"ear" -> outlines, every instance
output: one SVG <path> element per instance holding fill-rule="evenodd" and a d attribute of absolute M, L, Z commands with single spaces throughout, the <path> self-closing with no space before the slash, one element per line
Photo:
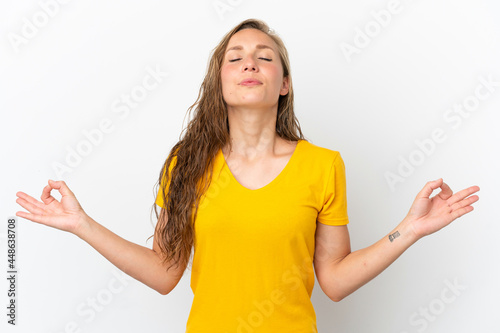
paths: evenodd
<path fill-rule="evenodd" d="M 280 95 L 284 96 L 288 94 L 289 88 L 289 76 L 287 76 L 283 78 L 283 81 L 282 86 L 280 91 Z"/>

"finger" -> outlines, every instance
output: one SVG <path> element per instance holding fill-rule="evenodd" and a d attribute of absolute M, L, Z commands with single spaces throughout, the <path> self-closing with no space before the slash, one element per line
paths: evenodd
<path fill-rule="evenodd" d="M 49 185 L 53 188 L 58 190 L 62 195 L 63 196 L 74 196 L 74 194 L 69 188 L 64 181 L 57 181 L 49 180 Z"/>
<path fill-rule="evenodd" d="M 432 181 L 427 182 L 423 189 L 418 193 L 417 198 L 429 198 L 432 193 L 435 189 L 439 188 L 443 182 L 442 178 Z"/>
<path fill-rule="evenodd" d="M 52 188 L 50 184 L 44 187 L 42 192 L 41 199 L 46 205 L 48 205 L 54 201 L 55 200 L 56 200 L 50 193 L 53 188 Z"/>
<path fill-rule="evenodd" d="M 48 219 L 46 216 L 37 214 L 32 214 L 21 211 L 17 211 L 19 212 L 16 212 L 16 216 L 17 216 L 30 220 L 34 222 L 40 223 L 46 225 L 47 225 Z"/>
<path fill-rule="evenodd" d="M 16 203 L 17 203 L 24 208 L 30 212 L 30 213 L 41 214 L 44 212 L 44 209 L 35 204 L 32 203 L 22 198 L 18 198 L 17 200 L 16 198 Z"/>
<path fill-rule="evenodd" d="M 464 207 L 468 206 L 479 200 L 479 197 L 476 195 L 474 195 L 460 201 L 456 203 L 451 206 L 451 211 L 457 210 Z"/>
<path fill-rule="evenodd" d="M 441 191 L 438 195 L 441 199 L 446 200 L 450 198 L 453 194 L 453 192 L 449 186 L 445 183 L 443 181 L 443 183 L 441 186 Z"/>
<path fill-rule="evenodd" d="M 466 206 L 452 212 L 451 215 L 453 219 L 456 219 L 474 210 L 474 207 L 469 205 L 470 206 Z"/>
<path fill-rule="evenodd" d="M 448 203 L 450 206 L 460 201 L 474 193 L 475 193 L 479 191 L 479 187 L 477 186 L 473 186 L 468 188 L 467 188 L 456 193 L 451 197 L 448 199 Z"/>
<path fill-rule="evenodd" d="M 43 203 L 42 203 L 29 195 L 23 192 L 19 192 L 15 194 L 20 198 L 25 200 L 37 206 L 38 207 L 43 208 Z"/>

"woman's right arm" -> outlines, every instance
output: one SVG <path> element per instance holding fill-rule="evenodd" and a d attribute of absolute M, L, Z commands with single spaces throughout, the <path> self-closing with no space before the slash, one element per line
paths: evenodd
<path fill-rule="evenodd" d="M 127 274 L 164 295 L 168 294 L 177 284 L 183 275 L 185 267 L 173 267 L 167 272 L 167 266 L 162 264 L 158 245 L 155 238 L 153 242 L 153 250 L 128 241 L 112 232 L 88 216 L 83 210 L 73 194 L 64 181 L 55 181 L 49 180 L 49 184 L 44 188 L 41 198 L 41 202 L 22 192 L 16 193 L 19 198 L 15 201 L 31 213 L 19 211 L 16 215 L 26 219 L 72 233 L 84 240 L 118 268 Z M 61 203 L 49 194 L 51 189 L 56 189 L 62 194 Z"/>
<path fill-rule="evenodd" d="M 153 250 L 136 244 L 125 239 L 112 232 L 89 217 L 87 217 L 87 222 L 83 224 L 81 229 L 75 234 L 85 241 L 117 267 L 125 273 L 152 288 L 163 295 L 168 294 L 177 284 L 181 278 L 184 271 L 185 270 L 173 267 L 166 273 L 166 267 L 161 262 L 158 244 L 155 239 L 153 245 Z"/>

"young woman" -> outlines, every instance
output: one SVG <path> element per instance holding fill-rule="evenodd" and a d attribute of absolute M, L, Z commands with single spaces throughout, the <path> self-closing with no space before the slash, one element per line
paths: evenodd
<path fill-rule="evenodd" d="M 247 332 L 317 332 L 315 313 L 310 299 L 316 276 L 321 288 L 331 300 L 340 301 L 379 274 L 419 239 L 440 229 L 473 210 L 472 204 L 478 200 L 479 187 L 473 186 L 455 193 L 440 179 L 428 182 L 419 193 L 403 221 L 376 243 L 366 248 L 351 252 L 349 237 L 344 164 L 339 152 L 311 144 L 304 138 L 293 110 L 293 93 L 288 56 L 283 42 L 264 22 L 251 19 L 240 23 L 225 36 L 214 50 L 197 101 L 188 109 L 196 111 L 182 139 L 174 145 L 159 175 L 160 185 L 156 200 L 160 213 L 155 210 L 158 221 L 154 235 L 153 249 L 139 246 L 116 235 L 88 216 L 64 181 L 49 181 L 42 193 L 41 202 L 22 192 L 18 192 L 16 202 L 30 212 L 17 212 L 17 216 L 73 233 L 87 242 L 121 270 L 164 295 L 168 294 L 178 283 L 188 265 L 193 247 L 191 282 L 194 297 L 186 332 L 196 333 Z M 60 203 L 50 194 L 54 188 L 62 194 Z M 440 193 L 431 198 L 431 193 L 440 188 Z"/>

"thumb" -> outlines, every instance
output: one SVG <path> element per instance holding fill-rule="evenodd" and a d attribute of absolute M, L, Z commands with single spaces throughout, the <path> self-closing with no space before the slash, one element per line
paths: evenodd
<path fill-rule="evenodd" d="M 67 210 L 72 211 L 84 211 L 74 194 L 69 188 L 64 181 L 57 181 L 49 180 L 49 187 L 56 189 L 62 194 L 61 203 Z"/>
<path fill-rule="evenodd" d="M 439 179 L 432 181 L 427 182 L 423 188 L 419 193 L 417 196 L 417 198 L 429 198 L 433 191 L 438 188 L 443 184 L 443 180 L 444 179 L 440 178 Z"/>

